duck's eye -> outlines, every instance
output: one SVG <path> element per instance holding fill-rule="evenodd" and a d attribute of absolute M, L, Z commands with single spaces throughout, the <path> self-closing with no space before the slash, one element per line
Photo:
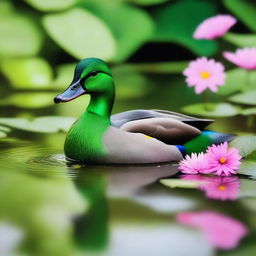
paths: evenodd
<path fill-rule="evenodd" d="M 90 74 L 90 76 L 95 76 L 99 73 L 96 71 L 92 71 Z"/>

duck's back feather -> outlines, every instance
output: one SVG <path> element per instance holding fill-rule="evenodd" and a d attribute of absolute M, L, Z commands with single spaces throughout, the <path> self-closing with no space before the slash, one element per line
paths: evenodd
<path fill-rule="evenodd" d="M 142 133 L 147 135 L 158 139 L 168 144 L 182 144 L 186 142 L 200 134 L 202 129 L 208 125 L 213 122 L 213 120 L 197 118 L 173 112 L 169 111 L 161 110 L 133 110 L 119 113 L 111 116 L 111 122 L 113 126 L 121 129 L 127 131 L 137 133 Z"/>

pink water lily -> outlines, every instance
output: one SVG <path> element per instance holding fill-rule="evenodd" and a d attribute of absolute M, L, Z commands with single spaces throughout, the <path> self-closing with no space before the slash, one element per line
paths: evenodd
<path fill-rule="evenodd" d="M 197 27 L 193 35 L 194 39 L 205 39 L 210 40 L 223 36 L 236 22 L 237 21 L 233 16 L 229 15 L 216 15 L 205 20 Z"/>
<path fill-rule="evenodd" d="M 232 174 L 236 174 L 236 170 L 238 170 L 241 163 L 240 161 L 242 157 L 239 153 L 238 149 L 234 148 L 228 148 L 228 144 L 229 143 L 225 142 L 219 145 L 213 145 L 207 149 L 206 156 L 208 161 L 209 167 L 215 174 L 220 175 L 227 176 Z"/>
<path fill-rule="evenodd" d="M 209 60 L 205 57 L 203 57 L 190 62 L 188 67 L 183 71 L 183 73 L 186 77 L 186 81 L 189 87 L 195 87 L 195 91 L 198 95 L 207 89 L 209 89 L 213 92 L 217 92 L 219 86 L 223 86 L 224 85 L 225 77 L 224 66 L 219 62 L 214 61 L 216 60 L 210 59 Z"/>
<path fill-rule="evenodd" d="M 208 162 L 203 153 L 195 154 L 197 153 L 192 153 L 191 156 L 187 155 L 186 156 L 179 164 L 179 171 L 180 169 L 182 173 L 190 174 L 207 173 L 208 173 L 208 169 L 209 167 Z"/>
<path fill-rule="evenodd" d="M 250 70 L 255 69 L 256 69 L 256 47 L 245 47 L 247 48 L 237 49 L 235 53 L 225 51 L 223 54 L 226 59 L 238 66 L 244 69 Z"/>
<path fill-rule="evenodd" d="M 176 217 L 177 221 L 181 224 L 200 229 L 203 233 L 203 234 L 209 242 L 211 244 L 217 248 L 222 249 L 226 249 L 226 250 L 235 248 L 238 244 L 241 239 L 248 233 L 248 231 L 245 225 L 239 221 L 227 216 L 211 211 L 204 211 L 200 212 L 187 212 L 179 213 Z"/>

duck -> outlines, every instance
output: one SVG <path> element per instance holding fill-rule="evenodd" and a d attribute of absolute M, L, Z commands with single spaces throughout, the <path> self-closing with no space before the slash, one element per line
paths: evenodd
<path fill-rule="evenodd" d="M 131 110 L 111 115 L 115 96 L 115 86 L 113 77 L 110 69 L 106 62 L 97 58 L 87 58 L 82 60 L 76 65 L 72 82 L 65 91 L 54 98 L 54 103 L 62 103 L 71 101 L 85 94 L 90 94 L 90 99 L 89 104 L 83 114 L 73 124 L 67 134 L 64 145 L 64 152 L 67 160 L 74 162 L 104 164 L 146 164 L 174 162 L 182 160 L 186 154 L 201 152 L 205 150 L 209 146 L 213 144 L 219 144 L 225 141 L 231 141 L 234 136 L 227 134 L 205 130 L 205 127 L 212 123 L 214 120 L 207 119 L 203 119 L 165 110 L 151 110 L 143 109 Z"/>

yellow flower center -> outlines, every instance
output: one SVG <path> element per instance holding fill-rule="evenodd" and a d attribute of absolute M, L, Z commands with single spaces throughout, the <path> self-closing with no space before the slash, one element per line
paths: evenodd
<path fill-rule="evenodd" d="M 220 185 L 219 184 L 218 189 L 224 191 L 222 190 L 226 190 L 226 186 L 224 185 Z"/>
<path fill-rule="evenodd" d="M 219 160 L 220 163 L 222 164 L 226 163 L 226 158 L 225 157 L 221 157 Z"/>
<path fill-rule="evenodd" d="M 206 71 L 202 71 L 200 74 L 202 79 L 207 79 L 211 77 L 211 76 L 210 72 Z"/>

